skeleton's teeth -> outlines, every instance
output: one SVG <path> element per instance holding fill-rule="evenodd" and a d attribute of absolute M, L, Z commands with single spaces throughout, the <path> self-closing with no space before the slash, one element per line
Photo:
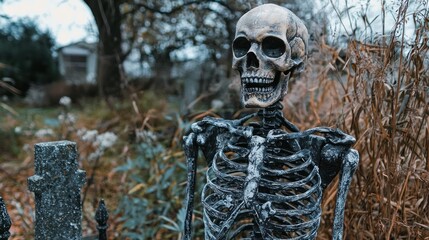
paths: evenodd
<path fill-rule="evenodd" d="M 272 78 L 253 77 L 243 77 L 242 79 L 243 83 L 254 83 L 269 84 L 273 83 L 274 79 Z"/>

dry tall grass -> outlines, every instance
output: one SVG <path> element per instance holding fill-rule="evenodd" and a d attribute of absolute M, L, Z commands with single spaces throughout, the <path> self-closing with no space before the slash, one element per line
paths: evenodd
<path fill-rule="evenodd" d="M 347 239 L 429 239 L 429 51 L 429 15 L 427 2 L 423 2 L 410 12 L 408 1 L 402 1 L 395 12 L 397 21 L 391 34 L 381 35 L 378 40 L 360 41 L 353 39 L 348 42 L 347 49 L 343 49 L 346 57 L 340 57 L 340 50 L 330 47 L 321 40 L 309 59 L 310 65 L 302 79 L 295 82 L 290 93 L 285 101 L 285 115 L 295 122 L 303 129 L 319 125 L 338 127 L 355 136 L 358 142 L 354 146 L 360 153 L 361 159 L 351 187 L 347 201 L 344 233 Z M 323 222 L 318 236 L 321 240 L 330 238 L 333 219 L 333 211 L 336 195 L 336 187 L 331 186 L 325 193 L 323 205 Z M 414 38 L 409 44 L 405 38 L 405 21 L 413 21 L 416 27 Z"/>
<path fill-rule="evenodd" d="M 429 17 L 427 2 L 410 11 L 407 1 L 402 1 L 394 13 L 397 20 L 391 35 L 382 35 L 376 40 L 361 41 L 354 39 L 349 41 L 346 49 L 337 49 L 319 39 L 311 52 L 307 69 L 303 75 L 291 85 L 291 90 L 285 101 L 285 116 L 302 129 L 320 126 L 338 127 L 357 138 L 357 142 L 354 147 L 360 152 L 361 160 L 348 195 L 345 217 L 345 239 L 429 239 Z M 123 139 L 103 161 L 93 187 L 92 200 L 103 196 L 111 213 L 109 235 L 110 239 L 126 239 L 123 235 L 127 226 L 126 220 L 142 222 L 127 227 L 141 237 L 144 233 L 154 239 L 179 239 L 181 229 L 178 217 L 184 196 L 186 178 L 183 153 L 180 147 L 182 130 L 187 128 L 188 123 L 179 118 L 168 120 L 165 108 L 174 113 L 177 109 L 153 104 L 165 102 L 158 94 L 145 92 L 138 102 L 129 103 L 116 113 L 109 112 L 106 105 L 84 106 L 86 110 L 79 114 L 76 126 L 97 129 L 101 132 L 112 129 Z M 32 217 L 31 193 L 27 192 L 26 178 L 32 175 L 32 155 L 31 150 L 23 161 L 14 160 L 20 167 L 8 168 L 9 163 L 0 165 L 0 187 L 14 222 L 11 239 L 29 239 L 33 228 Z M 331 235 L 337 180 L 324 193 L 322 224 L 317 239 L 329 239 Z M 134 129 L 154 132 L 159 138 L 155 145 L 165 146 L 165 151 L 155 154 L 151 148 L 136 140 L 127 140 L 129 131 Z M 94 233 L 95 223 L 91 220 L 94 209 L 91 201 L 84 206 L 84 227 L 86 235 Z M 417 27 L 412 41 L 407 45 L 404 33 L 405 21 L 413 21 Z M 123 196 L 139 203 L 116 211 Z M 196 211 L 195 220 L 199 225 L 194 228 L 197 236 L 202 236 L 201 212 Z M 81 158 L 85 159 L 91 152 L 80 145 Z M 130 163 L 130 170 L 117 171 L 113 168 Z M 30 143 L 41 140 L 22 135 L 23 142 Z M 204 181 L 204 172 L 198 172 L 200 179 Z M 196 116 L 193 120 L 205 115 L 210 112 Z M 90 170 L 90 165 L 81 168 Z"/>

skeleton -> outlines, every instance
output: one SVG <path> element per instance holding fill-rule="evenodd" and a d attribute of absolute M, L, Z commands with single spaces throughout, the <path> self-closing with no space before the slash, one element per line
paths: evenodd
<path fill-rule="evenodd" d="M 207 180 L 202 193 L 203 219 L 205 226 L 205 239 L 315 239 L 320 222 L 322 193 L 336 175 L 340 174 L 333 229 L 333 239 L 342 239 L 345 201 L 351 179 L 359 161 L 357 150 L 351 149 L 355 139 L 339 130 L 323 127 L 319 127 L 300 132 L 297 127 L 283 117 L 281 101 L 286 93 L 289 78 L 297 71 L 302 71 L 306 53 L 308 33 L 302 21 L 287 9 L 273 4 L 265 4 L 251 10 L 239 19 L 233 44 L 233 68 L 239 72 L 241 79 L 241 99 L 245 107 L 263 108 L 258 112 L 237 120 L 216 119 L 208 117 L 192 125 L 190 134 L 184 138 L 184 147 L 187 159 L 188 171 L 188 180 L 184 239 L 191 239 L 191 230 L 198 151 L 202 150 L 208 165 Z M 255 117 L 259 117 L 261 122 L 244 123 Z"/>

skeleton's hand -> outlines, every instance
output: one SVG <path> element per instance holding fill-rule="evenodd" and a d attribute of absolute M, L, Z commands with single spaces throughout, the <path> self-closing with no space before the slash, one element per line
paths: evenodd
<path fill-rule="evenodd" d="M 248 138 L 252 137 L 253 128 L 251 127 L 243 126 L 243 123 L 255 115 L 249 115 L 237 120 L 229 120 L 221 119 L 217 118 L 207 117 L 200 121 L 192 124 L 191 128 L 193 132 L 197 134 L 197 141 L 199 145 L 204 145 L 209 137 L 216 135 L 222 131 L 226 131 L 234 135 L 241 136 Z"/>
<path fill-rule="evenodd" d="M 326 129 L 329 131 L 326 131 L 325 136 L 326 139 L 330 144 L 335 145 L 339 145 L 343 146 L 350 147 L 356 142 L 356 139 L 350 135 L 346 134 L 340 130 L 338 129 Z"/>
<path fill-rule="evenodd" d="M 191 125 L 191 132 L 188 136 L 184 137 L 184 141 L 189 143 L 191 145 L 195 144 L 198 148 L 202 150 L 209 167 L 211 164 L 211 160 L 212 160 L 218 146 L 216 144 L 219 142 L 225 142 L 223 141 L 217 141 L 216 138 L 219 137 L 229 137 L 227 136 L 242 137 L 249 139 L 253 134 L 253 127 L 247 126 L 242 126 L 246 121 L 255 116 L 255 114 L 252 114 L 237 120 L 228 120 L 217 118 L 207 117 L 200 121 L 196 122 Z M 230 135 L 226 134 L 226 135 L 221 133 L 230 133 Z"/>

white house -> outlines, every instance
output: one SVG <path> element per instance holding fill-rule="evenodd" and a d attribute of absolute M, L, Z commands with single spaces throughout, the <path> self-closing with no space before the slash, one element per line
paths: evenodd
<path fill-rule="evenodd" d="M 59 70 L 61 74 L 64 78 L 67 83 L 76 85 L 88 83 L 91 84 L 96 84 L 97 57 L 97 43 L 88 43 L 83 41 L 81 42 L 74 43 L 58 48 L 57 53 L 58 51 Z"/>

